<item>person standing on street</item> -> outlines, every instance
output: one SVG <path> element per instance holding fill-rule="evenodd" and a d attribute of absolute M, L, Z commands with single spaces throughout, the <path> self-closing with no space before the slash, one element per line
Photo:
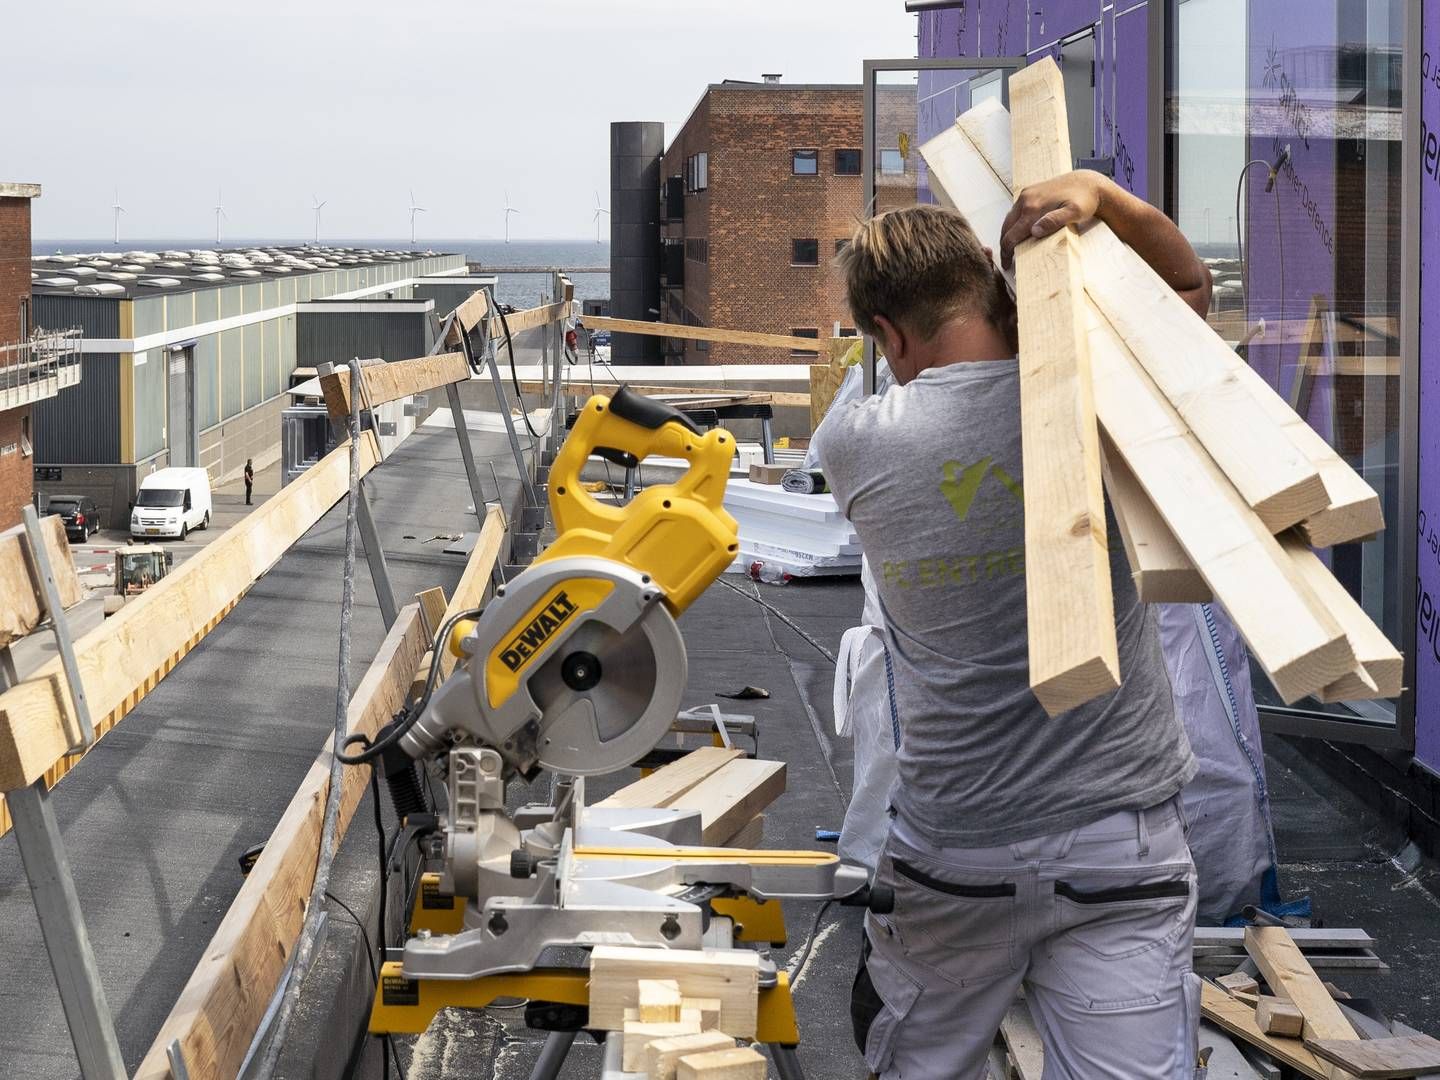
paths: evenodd
<path fill-rule="evenodd" d="M 880 1080 L 980 1080 L 997 1029 L 1022 986 L 1044 1040 L 1047 1076 L 1062 1080 L 1192 1080 L 1199 990 L 1190 972 L 1196 881 L 1179 794 L 1197 766 L 1175 709 L 1153 610 L 1141 605 L 1120 543 L 1110 544 L 1121 688 L 1051 719 L 1029 687 L 1019 369 L 1015 304 L 992 258 L 962 214 L 924 205 L 882 213 L 861 225 L 840 257 L 852 315 L 888 360 L 897 387 L 830 410 L 813 437 L 819 463 L 875 574 L 884 640 L 891 657 L 901 733 L 888 836 L 878 858 L 876 881 L 895 890 L 892 913 L 866 915 L 867 942 L 851 999 L 856 1041 Z M 1097 219 L 1106 223 L 1200 313 L 1208 306 L 1211 277 L 1174 223 L 1097 172 L 1078 171 L 1023 190 L 1004 226 L 1002 257 L 1024 240 Z"/>
<path fill-rule="evenodd" d="M 252 491 L 254 479 L 253 465 L 251 459 L 247 458 L 244 468 L 243 475 L 245 490 L 245 505 L 252 505 Z"/>

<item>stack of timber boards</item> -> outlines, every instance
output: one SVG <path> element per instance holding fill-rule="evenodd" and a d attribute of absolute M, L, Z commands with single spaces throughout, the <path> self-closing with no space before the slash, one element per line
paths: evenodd
<path fill-rule="evenodd" d="M 862 550 L 857 536 L 830 493 L 807 495 L 788 492 L 776 485 L 757 484 L 747 479 L 730 479 L 723 504 L 739 525 L 740 554 L 727 572 L 750 573 L 756 563 L 775 568 L 792 577 L 859 575 Z"/>
<path fill-rule="evenodd" d="M 1112 690 L 1125 673 L 1117 671 L 1104 516 L 1091 498 L 1102 472 L 1142 599 L 1149 602 L 1221 601 L 1286 704 L 1312 695 L 1324 701 L 1395 697 L 1400 694 L 1404 660 L 1311 548 L 1366 539 L 1385 527 L 1376 493 L 1134 252 L 1099 222 L 1020 245 L 1015 255 L 1019 315 L 1031 684 L 1051 716 Z M 1068 171 L 1070 160 L 1061 76 L 1048 58 L 1011 76 L 1012 141 L 1005 140 L 1008 116 L 995 102 L 973 110 L 921 148 L 937 198 L 969 216 L 982 241 L 999 251 L 999 207 L 1017 189 Z"/>

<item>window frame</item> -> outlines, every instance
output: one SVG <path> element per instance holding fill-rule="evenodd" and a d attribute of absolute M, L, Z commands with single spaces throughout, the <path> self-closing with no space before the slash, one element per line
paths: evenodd
<path fill-rule="evenodd" d="M 878 151 L 880 171 L 880 175 L 887 176 L 907 176 L 907 166 L 905 157 L 897 146 L 891 148 L 882 148 Z M 886 168 L 887 155 L 897 155 L 900 165 L 899 171 Z"/>
<path fill-rule="evenodd" d="M 816 177 L 820 175 L 819 147 L 791 148 L 791 176 Z M 810 155 L 809 160 L 813 165 L 813 169 L 809 171 L 800 171 L 796 166 L 802 159 L 801 155 Z"/>
<path fill-rule="evenodd" d="M 864 170 L 863 150 L 859 148 L 842 147 L 834 149 L 834 176 L 863 176 Z M 853 171 L 842 170 L 840 166 L 840 158 L 841 154 L 854 154 L 855 166 Z"/>
<path fill-rule="evenodd" d="M 818 238 L 795 238 L 791 237 L 790 266 L 795 267 L 803 267 L 810 268 L 819 266 L 819 243 Z M 814 244 L 814 260 L 809 262 L 797 261 L 798 251 L 796 247 L 800 244 Z"/>

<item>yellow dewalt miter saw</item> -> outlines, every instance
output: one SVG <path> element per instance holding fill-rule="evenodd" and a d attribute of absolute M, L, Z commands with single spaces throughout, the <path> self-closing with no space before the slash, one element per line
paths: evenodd
<path fill-rule="evenodd" d="M 444 777 L 449 798 L 428 852 L 441 869 L 441 891 L 465 900 L 463 929 L 453 934 L 416 933 L 404 946 L 403 973 L 406 980 L 461 979 L 532 970 L 547 947 L 609 943 L 698 949 L 711 921 L 710 901 L 727 897 L 865 900 L 868 875 L 824 852 L 778 853 L 702 847 L 699 811 L 586 807 L 583 778 L 627 768 L 650 752 L 673 727 L 687 684 L 686 652 L 675 620 L 734 559 L 738 525 L 722 506 L 735 440 L 722 428 L 702 434 L 680 411 L 622 388 L 612 398 L 594 396 L 584 405 L 550 472 L 550 503 L 558 538 L 539 559 L 501 588 L 477 620 L 457 626 L 450 643 L 462 659 L 460 669 L 421 704 L 396 741 L 400 751 Z M 593 453 L 629 467 L 654 454 L 685 460 L 689 468 L 677 482 L 650 487 L 623 507 L 600 503 L 582 488 L 581 469 Z M 547 769 L 556 776 L 549 802 L 506 812 L 506 783 L 517 776 L 531 781 Z"/>

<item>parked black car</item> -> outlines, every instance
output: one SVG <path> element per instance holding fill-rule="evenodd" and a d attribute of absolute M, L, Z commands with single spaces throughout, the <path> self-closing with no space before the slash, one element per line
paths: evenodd
<path fill-rule="evenodd" d="M 101 529 L 100 515 L 94 499 L 90 496 L 57 494 L 50 497 L 47 507 L 48 514 L 55 514 L 62 517 L 68 538 L 73 542 L 82 542 Z"/>

